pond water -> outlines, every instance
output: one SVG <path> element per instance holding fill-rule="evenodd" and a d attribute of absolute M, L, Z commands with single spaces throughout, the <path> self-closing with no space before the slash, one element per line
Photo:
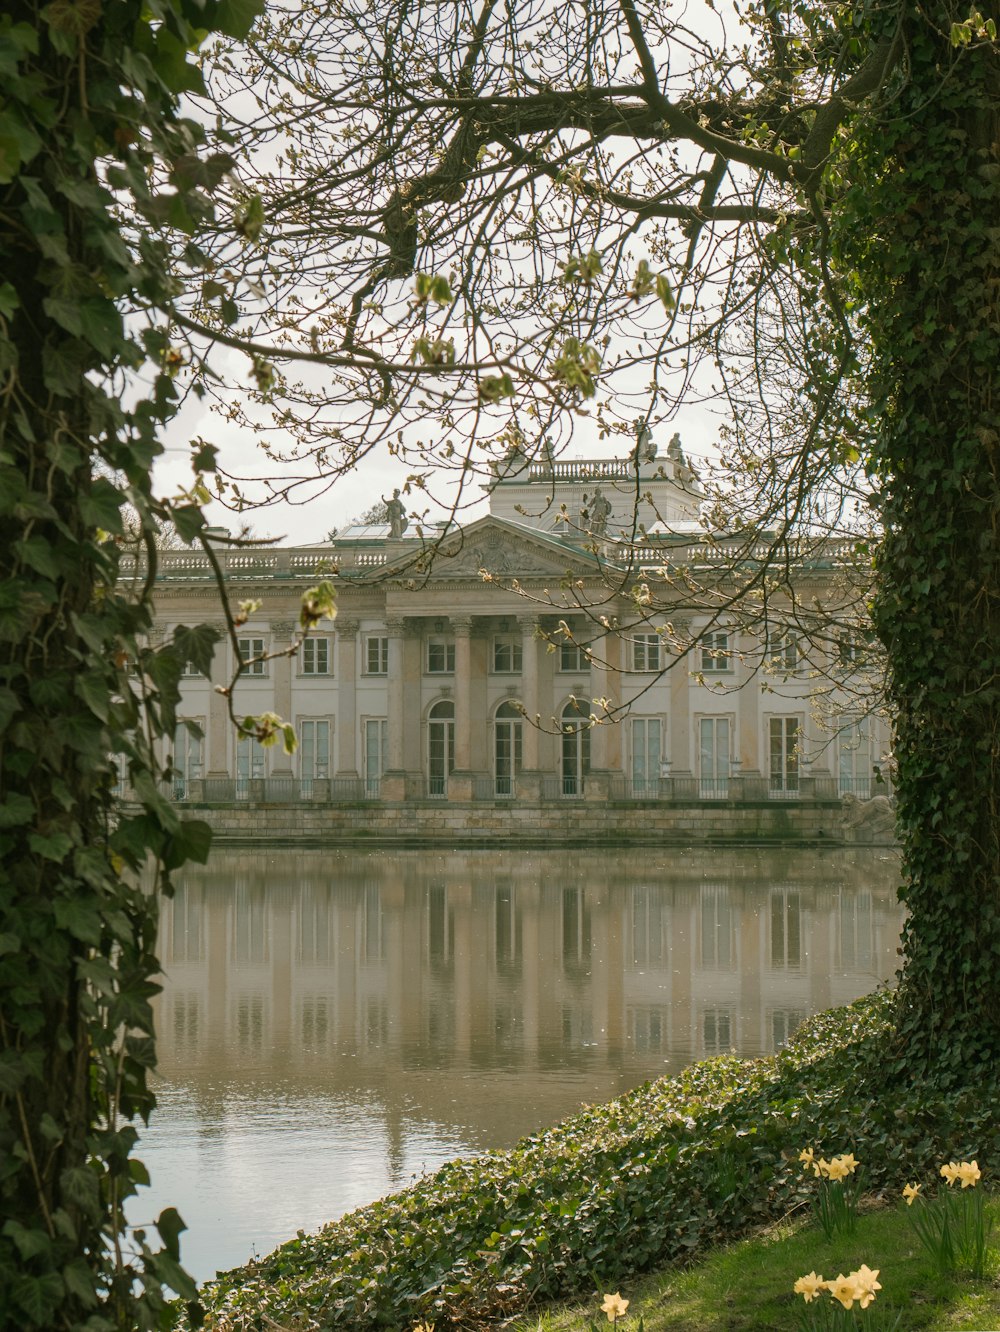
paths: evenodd
<path fill-rule="evenodd" d="M 209 866 L 186 872 L 161 916 L 160 953 L 166 976 L 157 1002 L 159 1107 L 139 1147 L 154 1180 L 129 1210 L 133 1223 L 149 1222 L 166 1205 L 175 1205 L 190 1227 L 182 1239 L 182 1260 L 199 1281 L 404 1185 L 451 1158 L 506 1145 L 577 1110 L 717 1052 L 756 1054 L 775 1050 L 806 1015 L 850 1000 L 893 977 L 902 912 L 896 901 L 897 859 L 888 852 L 755 849 L 306 852 L 263 849 L 213 854 Z"/>

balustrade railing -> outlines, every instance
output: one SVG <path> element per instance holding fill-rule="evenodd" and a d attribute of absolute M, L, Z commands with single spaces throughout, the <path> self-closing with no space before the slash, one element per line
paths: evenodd
<path fill-rule="evenodd" d="M 796 778 L 790 775 L 783 781 L 776 778 L 736 775 L 725 778 L 706 779 L 691 775 L 636 779 L 619 775 L 610 778 L 609 793 L 610 800 L 697 803 L 730 801 L 751 803 L 771 801 L 836 800 L 850 794 L 863 801 L 878 795 L 894 796 L 890 781 L 864 777 L 844 779 L 825 774 L 814 776 L 802 773 Z M 382 783 L 379 778 L 212 777 L 186 778 L 177 776 L 158 784 L 161 794 L 172 801 L 226 805 L 247 802 L 255 804 L 335 804 L 380 800 Z M 473 778 L 471 795 L 474 801 L 523 799 L 515 777 L 482 775 Z M 551 774 L 540 778 L 539 795 L 544 801 L 584 799 L 586 792 L 586 778 Z M 448 799 L 447 777 L 423 778 L 415 794 L 424 799 Z M 113 787 L 115 797 L 126 802 L 136 800 L 135 791 L 125 779 Z"/>

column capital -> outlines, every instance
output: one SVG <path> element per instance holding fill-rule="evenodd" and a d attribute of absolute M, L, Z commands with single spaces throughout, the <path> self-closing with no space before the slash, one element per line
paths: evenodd
<path fill-rule="evenodd" d="M 473 617 L 470 615 L 453 615 L 449 617 L 451 627 L 456 635 L 465 637 L 471 636 L 473 624 Z"/>
<path fill-rule="evenodd" d="M 334 626 L 337 633 L 343 637 L 347 637 L 355 635 L 358 631 L 360 623 L 359 619 L 337 616 L 334 622 Z"/>
<path fill-rule="evenodd" d="M 405 617 L 401 616 L 387 616 L 385 623 L 388 634 L 393 637 L 402 638 L 406 634 L 408 625 Z"/>
<path fill-rule="evenodd" d="M 296 622 L 291 620 L 280 620 L 271 622 L 270 627 L 271 632 L 277 637 L 287 638 L 291 638 L 297 627 Z"/>

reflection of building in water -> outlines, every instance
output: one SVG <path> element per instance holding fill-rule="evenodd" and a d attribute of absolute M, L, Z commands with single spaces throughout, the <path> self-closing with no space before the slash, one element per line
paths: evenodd
<path fill-rule="evenodd" d="M 469 857 L 459 853 L 323 857 L 302 853 L 268 859 L 255 854 L 218 856 L 210 871 L 188 873 L 162 912 L 161 951 L 166 975 L 159 1015 L 161 1067 L 190 1081 L 280 1075 L 283 1082 L 344 1088 L 426 1073 L 421 1091 L 428 1112 L 450 1120 L 459 1102 L 475 1097 L 469 1074 L 504 1075 L 495 1110 L 517 1114 L 524 1087 L 545 1069 L 586 1070 L 612 1079 L 609 1095 L 649 1076 L 679 1069 L 692 1058 L 729 1051 L 767 1052 L 783 1043 L 806 1014 L 856 997 L 893 973 L 900 922 L 891 864 L 851 859 L 762 852 L 712 853 L 714 876 L 702 881 L 703 860 L 688 873 L 639 854 L 616 855 L 613 886 L 601 858 L 565 851 L 555 860 L 538 855 L 483 857 L 470 884 Z"/>

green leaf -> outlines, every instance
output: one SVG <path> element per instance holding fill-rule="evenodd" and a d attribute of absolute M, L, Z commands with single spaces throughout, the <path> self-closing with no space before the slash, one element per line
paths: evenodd
<path fill-rule="evenodd" d="M 0 317 L 10 319 L 20 304 L 16 290 L 10 282 L 5 282 L 0 285 Z"/>
<path fill-rule="evenodd" d="M 156 1227 L 167 1251 L 174 1259 L 179 1261 L 180 1253 L 179 1236 L 187 1227 L 174 1206 L 163 1210 L 156 1221 Z"/>
<path fill-rule="evenodd" d="M 212 829 L 206 822 L 186 819 L 181 821 L 178 828 L 168 840 L 164 852 L 164 863 L 168 870 L 178 869 L 184 864 L 192 861 L 199 864 L 207 864 L 212 838 Z"/>
<path fill-rule="evenodd" d="M 221 637 L 220 631 L 210 625 L 203 624 L 192 627 L 177 625 L 174 631 L 173 645 L 178 656 L 183 663 L 191 663 L 204 676 L 209 676 L 216 646 Z"/>
<path fill-rule="evenodd" d="M 218 6 L 212 20 L 212 25 L 214 29 L 238 40 L 243 40 L 248 36 L 256 18 L 264 11 L 266 0 L 219 0 Z"/>
<path fill-rule="evenodd" d="M 190 543 L 201 533 L 205 526 L 205 518 L 202 510 L 198 505 L 188 504 L 173 506 L 170 511 L 170 515 L 178 534 L 184 542 Z"/>
<path fill-rule="evenodd" d="M 255 193 L 238 208 L 234 217 L 234 227 L 238 234 L 245 239 L 251 241 L 257 241 L 264 226 L 265 216 L 263 200 L 260 195 Z"/>
<path fill-rule="evenodd" d="M 0 828 L 22 826 L 33 821 L 35 814 L 34 802 L 28 797 L 20 793 L 9 793 L 0 806 Z"/>
<path fill-rule="evenodd" d="M 97 477 L 93 482 L 89 492 L 79 497 L 79 508 L 84 521 L 89 527 L 102 529 L 117 536 L 123 535 L 124 529 L 121 515 L 122 495 L 105 477 Z"/>
<path fill-rule="evenodd" d="M 20 710 L 20 702 L 14 691 L 7 686 L 0 686 L 0 734 L 5 730 L 10 720 Z"/>
<path fill-rule="evenodd" d="M 47 836 L 36 833 L 30 834 L 28 840 L 30 849 L 36 854 L 47 860 L 60 863 L 73 849 L 74 843 L 67 833 L 57 832 Z"/>
<path fill-rule="evenodd" d="M 2 1234 L 12 1240 L 20 1256 L 24 1260 L 51 1253 L 52 1245 L 50 1237 L 42 1227 L 28 1229 L 14 1218 L 10 1218 L 4 1224 Z"/>
<path fill-rule="evenodd" d="M 52 1318 L 63 1298 L 64 1288 L 62 1279 L 56 1273 L 49 1273 L 39 1278 L 24 1274 L 15 1277 L 9 1290 L 15 1304 L 23 1311 L 36 1327 L 52 1327 Z"/>
<path fill-rule="evenodd" d="M 101 911 L 94 898 L 83 900 L 76 898 L 58 898 L 53 905 L 53 914 L 58 927 L 83 942 L 96 946 L 100 943 L 102 931 Z"/>
<path fill-rule="evenodd" d="M 108 722 L 110 715 L 110 697 L 107 685 L 102 675 L 90 672 L 78 675 L 74 682 L 74 691 L 87 705 L 91 712 L 103 722 Z"/>
<path fill-rule="evenodd" d="M 62 1275 L 68 1293 L 76 1298 L 84 1308 L 94 1308 L 98 1303 L 98 1298 L 94 1286 L 94 1276 L 90 1268 L 84 1260 L 76 1259 L 63 1268 Z"/>

